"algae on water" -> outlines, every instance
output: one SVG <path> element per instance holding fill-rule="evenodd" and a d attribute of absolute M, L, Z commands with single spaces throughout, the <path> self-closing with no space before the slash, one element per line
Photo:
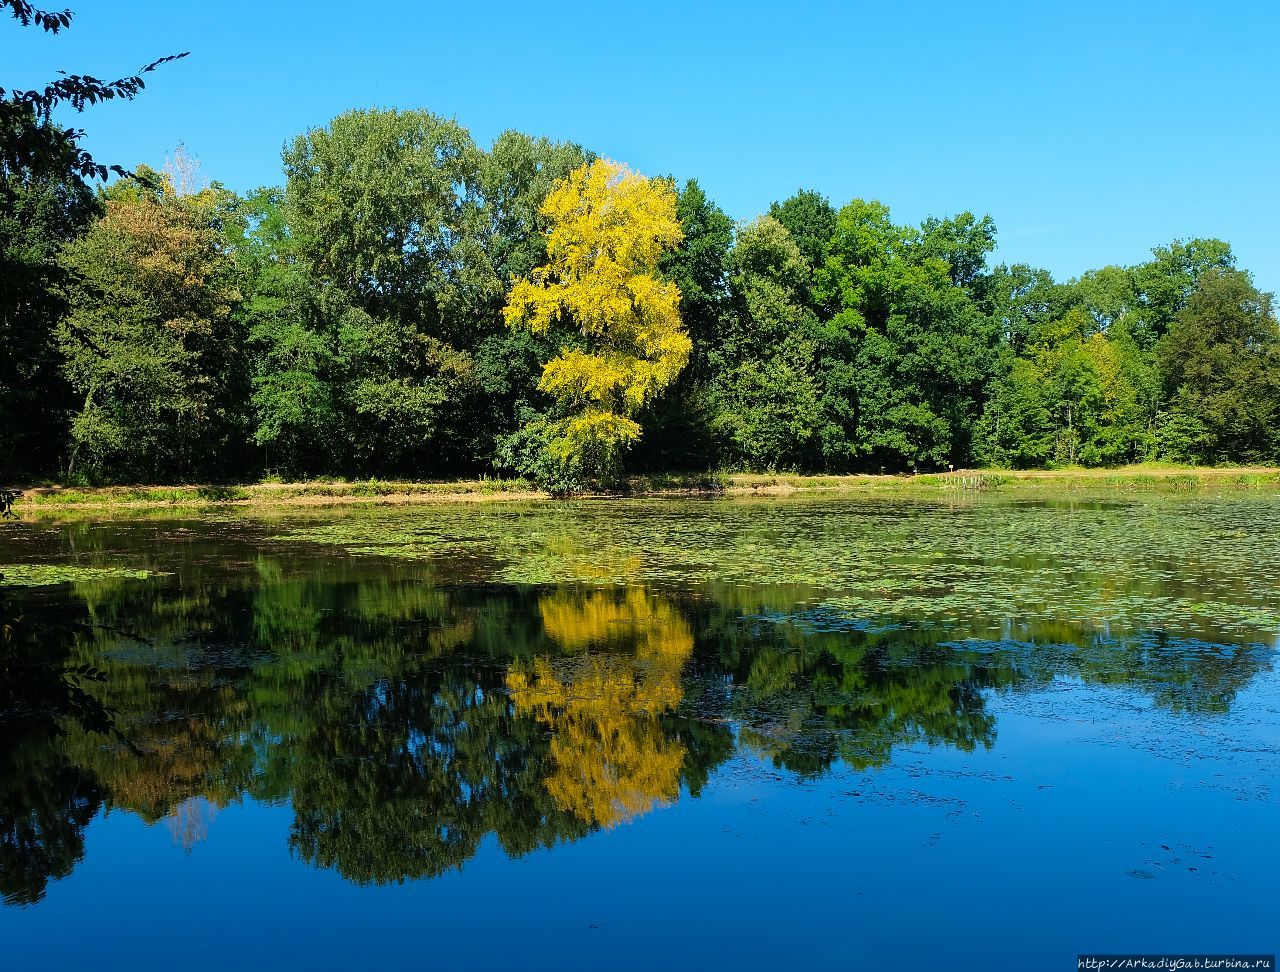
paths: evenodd
<path fill-rule="evenodd" d="M 113 567 L 94 567 L 59 564 L 31 564 L 27 565 L 0 565 L 0 586 L 19 587 L 34 587 L 108 579 L 144 579 L 154 575 L 152 571 Z"/>
<path fill-rule="evenodd" d="M 469 563 L 483 580 L 523 584 L 787 585 L 812 590 L 811 605 L 866 623 L 941 622 L 977 627 L 1016 622 L 1061 622 L 1092 628 L 1206 630 L 1254 638 L 1280 636 L 1280 507 L 1271 498 L 1112 498 L 1101 501 L 1010 501 L 994 498 L 958 502 L 884 499 L 800 502 L 631 500 L 360 511 L 286 533 L 288 539 L 337 545 L 355 554 Z"/>

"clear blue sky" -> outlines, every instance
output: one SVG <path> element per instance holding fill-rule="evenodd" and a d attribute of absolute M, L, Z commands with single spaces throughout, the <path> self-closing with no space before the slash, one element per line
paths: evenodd
<path fill-rule="evenodd" d="M 1062 278 L 1102 264 L 1139 262 L 1155 244 L 1194 235 L 1225 237 L 1265 290 L 1280 290 L 1280 4 L 1272 2 L 845 2 L 540 3 L 368 2 L 46 0 L 43 6 L 70 4 L 78 16 L 70 32 L 51 38 L 0 23 L 0 70 L 5 86 L 34 86 L 60 68 L 116 76 L 162 54 L 190 49 L 190 58 L 162 69 L 136 103 L 99 106 L 82 116 L 91 150 L 114 162 L 158 164 L 180 139 L 201 160 L 204 174 L 239 190 L 280 181 L 279 150 L 286 139 L 353 106 L 422 107 L 459 119 L 483 146 L 506 127 L 576 141 L 648 173 L 693 177 L 736 219 L 750 218 L 799 187 L 818 189 L 838 205 L 856 196 L 881 199 L 904 222 L 966 210 L 993 215 L 999 228 L 999 259 L 1040 264 Z"/>

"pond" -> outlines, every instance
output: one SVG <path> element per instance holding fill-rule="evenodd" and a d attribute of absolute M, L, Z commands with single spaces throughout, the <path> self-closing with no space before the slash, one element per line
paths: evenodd
<path fill-rule="evenodd" d="M 15 623 L 0 672 L 0 934 L 5 968 L 142 967 L 173 961 L 192 969 L 263 968 L 1073 968 L 1077 952 L 1275 952 L 1280 936 L 1280 675 L 1280 496 L 1058 498 L 639 500 L 346 508 L 0 524 L 3 613 Z"/>

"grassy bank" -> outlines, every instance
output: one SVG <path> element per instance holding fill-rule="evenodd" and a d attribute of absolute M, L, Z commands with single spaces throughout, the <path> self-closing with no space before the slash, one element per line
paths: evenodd
<path fill-rule="evenodd" d="M 769 496 L 839 494 L 886 495 L 945 495 L 951 493 L 1113 492 L 1147 491 L 1170 492 L 1280 490 L 1280 469 L 1267 467 L 1214 468 L 1143 465 L 1120 468 L 1018 471 L 986 470 L 910 475 L 834 475 L 765 473 L 664 474 L 633 477 L 623 494 L 638 496 L 681 496 L 686 495 Z M 292 506 L 358 504 L 392 504 L 544 499 L 549 496 L 526 480 L 483 479 L 427 482 L 317 480 L 301 482 L 224 485 L 73 487 L 44 486 L 21 490 L 14 508 L 19 512 L 46 512 L 116 508 L 172 508 L 195 509 L 231 506 Z"/>
<path fill-rule="evenodd" d="M 1065 492 L 1142 490 L 1168 492 L 1211 490 L 1280 490 L 1280 467 L 1197 467 L 1143 464 L 1110 469 L 1016 470 L 960 470 L 953 472 L 898 476 L 870 475 L 729 474 L 726 478 L 726 492 L 743 494 L 844 493 L 871 493 L 1022 492 L 1045 491 Z"/>
<path fill-rule="evenodd" d="M 484 479 L 435 482 L 318 480 L 283 483 L 272 482 L 236 485 L 63 487 L 52 486 L 21 490 L 14 506 L 15 510 L 37 509 L 115 507 L 198 507 L 236 505 L 263 506 L 368 503 L 426 502 L 540 498 L 548 495 L 523 480 Z"/>

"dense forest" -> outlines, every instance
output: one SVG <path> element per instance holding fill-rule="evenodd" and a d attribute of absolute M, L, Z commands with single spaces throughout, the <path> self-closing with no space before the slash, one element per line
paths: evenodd
<path fill-rule="evenodd" d="M 294 138 L 283 150 L 283 185 L 240 195 L 204 178 L 180 149 L 159 171 L 141 167 L 96 190 L 72 147 L 32 165 L 0 164 L 0 473 L 3 481 L 160 482 L 330 475 L 428 478 L 520 474 L 568 490 L 638 470 L 924 471 L 960 467 L 1104 466 L 1154 459 L 1205 464 L 1280 461 L 1280 332 L 1272 305 L 1221 240 L 1175 240 L 1135 266 L 1102 268 L 1063 283 L 1033 266 L 994 264 L 995 222 L 966 213 L 904 226 L 880 202 L 856 199 L 840 207 L 805 189 L 738 225 L 693 181 L 642 177 L 579 146 L 509 131 L 483 149 L 458 122 L 423 111 L 355 110 Z"/>

